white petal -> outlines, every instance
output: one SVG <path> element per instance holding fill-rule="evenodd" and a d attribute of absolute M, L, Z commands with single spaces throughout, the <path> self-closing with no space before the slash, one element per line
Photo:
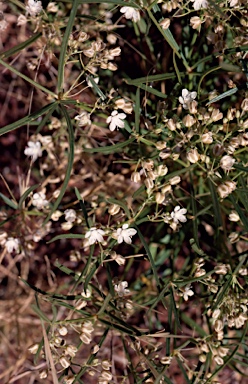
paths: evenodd
<path fill-rule="evenodd" d="M 187 97 L 187 96 L 189 92 L 187 89 L 183 89 L 182 92 L 182 96 L 183 98 Z"/>
<path fill-rule="evenodd" d="M 109 126 L 110 131 L 114 131 L 116 127 L 115 121 L 112 121 Z"/>

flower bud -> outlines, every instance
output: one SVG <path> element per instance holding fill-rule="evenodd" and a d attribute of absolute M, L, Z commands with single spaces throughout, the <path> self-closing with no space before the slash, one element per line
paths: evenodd
<path fill-rule="evenodd" d="M 48 374 L 49 373 L 45 370 L 44 370 L 40 372 L 39 375 L 40 379 L 44 379 L 47 378 Z"/>
<path fill-rule="evenodd" d="M 155 196 L 156 203 L 158 204 L 162 204 L 165 198 L 165 195 L 160 192 L 157 192 Z"/>
<path fill-rule="evenodd" d="M 62 326 L 58 328 L 58 331 L 61 336 L 63 336 L 67 335 L 68 331 L 66 327 L 64 326 Z"/>
<path fill-rule="evenodd" d="M 222 155 L 224 151 L 224 147 L 220 144 L 215 144 L 212 149 L 213 153 L 214 156 L 217 157 L 221 156 Z"/>
<path fill-rule="evenodd" d="M 152 189 L 154 185 L 154 184 L 153 180 L 149 178 L 146 178 L 144 182 L 145 185 L 147 189 Z"/>
<path fill-rule="evenodd" d="M 222 321 L 221 320 L 217 320 L 214 325 L 214 328 L 217 333 L 221 331 L 223 329 L 224 325 Z"/>
<path fill-rule="evenodd" d="M 240 219 L 239 214 L 238 216 L 237 212 L 234 211 L 230 213 L 228 219 L 229 217 L 229 220 L 234 222 L 238 222 Z"/>
<path fill-rule="evenodd" d="M 175 176 L 169 180 L 170 185 L 175 185 L 179 183 L 180 183 L 181 179 L 180 176 Z"/>
<path fill-rule="evenodd" d="M 167 125 L 169 129 L 169 130 L 174 131 L 175 131 L 177 127 L 176 128 L 176 124 L 174 120 L 173 119 L 169 119 L 167 123 Z"/>
<path fill-rule="evenodd" d="M 139 172 L 133 172 L 131 175 L 131 181 L 132 181 L 136 183 L 140 182 L 141 179 L 140 174 Z"/>
<path fill-rule="evenodd" d="M 120 206 L 116 204 L 113 204 L 109 207 L 108 212 L 109 214 L 113 216 L 119 213 L 120 209 Z"/>
<path fill-rule="evenodd" d="M 31 354 L 36 354 L 39 348 L 39 344 L 34 344 L 32 345 L 28 348 L 28 349 Z"/>
<path fill-rule="evenodd" d="M 157 173 L 159 177 L 161 176 L 165 176 L 167 174 L 168 170 L 167 166 L 162 164 L 158 166 L 157 169 Z"/>
<path fill-rule="evenodd" d="M 230 171 L 231 170 L 234 163 L 235 163 L 235 159 L 234 159 L 230 156 L 229 155 L 225 155 L 225 157 L 224 155 L 220 161 L 220 165 L 222 169 L 226 171 Z"/>
<path fill-rule="evenodd" d="M 211 144 L 213 141 L 212 132 L 206 132 L 206 133 L 202 135 L 202 142 L 205 144 Z"/>
<path fill-rule="evenodd" d="M 160 26 L 163 27 L 161 28 L 165 30 L 169 28 L 170 24 L 170 19 L 168 18 L 163 19 L 160 23 Z"/>
<path fill-rule="evenodd" d="M 193 16 L 195 17 L 191 17 L 190 20 L 190 26 L 194 29 L 200 29 L 201 23 L 202 23 L 200 18 L 197 16 Z"/>
<path fill-rule="evenodd" d="M 68 368 L 70 366 L 70 362 L 65 356 L 61 356 L 61 358 L 59 360 L 60 363 L 64 369 Z"/>
<path fill-rule="evenodd" d="M 158 150 L 162 150 L 166 148 L 167 143 L 164 141 L 159 141 L 156 143 L 156 147 Z"/>
<path fill-rule="evenodd" d="M 185 116 L 182 121 L 184 125 L 188 128 L 192 127 L 195 123 L 196 122 L 195 118 L 188 114 L 188 115 Z"/>
<path fill-rule="evenodd" d="M 198 162 L 198 161 L 200 157 L 198 152 L 197 149 L 191 149 L 187 154 L 187 158 L 191 163 L 195 163 Z"/>

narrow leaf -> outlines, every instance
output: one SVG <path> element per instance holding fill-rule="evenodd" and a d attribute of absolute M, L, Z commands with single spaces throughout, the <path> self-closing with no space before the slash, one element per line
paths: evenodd
<path fill-rule="evenodd" d="M 57 95 L 53 92 L 36 82 L 20 72 L 12 66 L 8 64 L 1 59 L 0 60 L 0 64 L 1 64 L 6 68 L 15 74 L 19 77 L 23 79 L 32 85 L 36 88 L 42 91 L 47 94 L 51 95 L 52 97 L 56 99 L 57 97 Z"/>
<path fill-rule="evenodd" d="M 63 239 L 84 239 L 84 235 L 80 234 L 60 234 L 62 235 L 58 235 L 53 238 L 46 243 L 49 244 L 55 241 Z"/>
<path fill-rule="evenodd" d="M 68 42 L 74 23 L 74 21 L 76 14 L 78 6 L 81 2 L 78 0 L 74 0 L 72 3 L 72 7 L 67 25 L 64 35 L 60 50 L 60 54 L 59 59 L 57 81 L 58 81 L 57 85 L 58 89 L 58 94 L 61 94 L 63 89 L 64 79 L 64 70 L 66 62 L 66 58 Z"/>
<path fill-rule="evenodd" d="M 32 121 L 43 115 L 45 113 L 49 111 L 56 103 L 52 103 L 50 104 L 49 104 L 37 111 L 32 113 L 29 115 L 19 120 L 4 127 L 0 129 L 0 136 L 4 134 L 14 130 L 28 124 Z"/>
<path fill-rule="evenodd" d="M 10 206 L 11 208 L 16 209 L 18 208 L 18 205 L 11 200 L 7 197 L 1 193 L 0 192 L 0 196 L 6 204 Z"/>
<path fill-rule="evenodd" d="M 131 138 L 121 143 L 116 144 L 111 146 L 107 146 L 95 148 L 84 148 L 83 151 L 85 152 L 92 153 L 96 153 L 96 152 L 104 154 L 116 153 L 119 150 L 127 146 L 136 140 L 134 137 Z"/>
<path fill-rule="evenodd" d="M 134 225 L 134 227 L 137 231 L 139 237 L 144 247 L 148 257 L 153 271 L 154 277 L 156 281 L 157 287 L 159 289 L 161 289 L 161 283 L 160 283 L 156 268 L 156 266 L 153 258 L 148 245 L 145 240 L 141 232 L 137 226 L 138 225 Z"/>
<path fill-rule="evenodd" d="M 82 198 L 77 188 L 75 186 L 75 193 L 77 198 L 78 198 L 80 206 L 82 210 L 85 221 L 88 228 L 90 228 L 90 226 L 88 220 L 88 216 L 86 208 Z"/>
<path fill-rule="evenodd" d="M 65 117 L 67 123 L 69 139 L 69 147 L 68 164 L 63 184 L 61 188 L 60 193 L 51 210 L 48 216 L 44 222 L 43 225 L 45 225 L 49 220 L 52 214 L 55 212 L 59 205 L 63 197 L 69 182 L 71 173 L 73 167 L 74 155 L 74 133 L 70 118 L 66 109 L 62 104 L 60 107 Z"/>
<path fill-rule="evenodd" d="M 14 55 L 15 54 L 22 51 L 24 49 L 31 45 L 34 42 L 40 37 L 42 36 L 42 33 L 40 32 L 37 33 L 32 36 L 32 37 L 25 41 L 15 46 L 10 49 L 5 51 L 0 54 L 0 58 L 4 59 Z"/>

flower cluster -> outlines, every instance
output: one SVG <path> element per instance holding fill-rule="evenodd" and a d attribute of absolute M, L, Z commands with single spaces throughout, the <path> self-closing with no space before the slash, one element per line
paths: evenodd
<path fill-rule="evenodd" d="M 34 142 L 30 141 L 28 141 L 28 147 L 24 150 L 24 154 L 31 157 L 32 162 L 37 161 L 35 160 L 39 159 L 37 158 L 42 156 L 42 152 L 41 143 L 38 141 Z"/>
<path fill-rule="evenodd" d="M 122 228 L 118 228 L 117 230 L 112 233 L 112 237 L 116 239 L 117 240 L 119 244 L 123 242 L 126 242 L 127 244 L 131 244 L 132 240 L 132 236 L 133 236 L 138 232 L 133 228 L 129 228 L 129 224 L 123 224 Z M 91 245 L 97 242 L 102 243 L 104 242 L 104 238 L 102 237 L 106 234 L 105 233 L 104 231 L 95 227 L 91 227 L 89 231 L 86 232 L 85 238 L 88 239 L 89 245 Z"/>

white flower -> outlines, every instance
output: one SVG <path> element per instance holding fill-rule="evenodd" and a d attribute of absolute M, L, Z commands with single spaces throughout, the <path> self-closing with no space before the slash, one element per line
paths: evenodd
<path fill-rule="evenodd" d="M 184 289 L 183 297 L 185 301 L 188 301 L 188 297 L 191 296 L 192 296 L 194 295 L 194 291 L 191 289 L 191 285 L 187 285 Z"/>
<path fill-rule="evenodd" d="M 11 237 L 7 238 L 7 239 L 5 243 L 5 247 L 9 253 L 13 252 L 14 251 L 19 252 L 19 249 L 20 243 L 19 239 Z"/>
<path fill-rule="evenodd" d="M 48 205 L 48 200 L 47 202 L 46 197 L 44 193 L 42 192 L 37 192 L 39 193 L 34 193 L 33 197 L 32 198 L 32 202 L 33 206 L 37 207 L 38 209 L 42 209 L 43 207 Z"/>
<path fill-rule="evenodd" d="M 0 31 L 2 31 L 6 30 L 6 29 L 8 25 L 8 24 L 4 18 L 1 20 L 0 21 Z"/>
<path fill-rule="evenodd" d="M 75 119 L 79 121 L 79 127 L 88 126 L 86 125 L 91 125 L 90 114 L 85 111 L 84 110 L 81 114 L 76 116 Z"/>
<path fill-rule="evenodd" d="M 42 5 L 41 1 L 32 0 L 28 0 L 26 7 L 26 11 L 32 16 L 35 16 L 39 14 L 42 10 Z"/>
<path fill-rule="evenodd" d="M 140 19 L 140 14 L 138 10 L 132 7 L 125 6 L 120 9 L 121 14 L 122 13 L 123 13 L 126 19 L 130 19 L 134 21 L 134 22 L 138 22 Z"/>
<path fill-rule="evenodd" d="M 114 131 L 116 128 L 124 128 L 124 123 L 123 119 L 127 118 L 125 113 L 118 113 L 116 110 L 111 113 L 111 116 L 108 117 L 106 121 L 108 124 L 110 123 L 109 127 L 110 131 Z"/>
<path fill-rule="evenodd" d="M 114 286 L 114 288 L 117 293 L 120 297 L 124 296 L 130 293 L 131 292 L 127 289 L 126 289 L 128 286 L 128 282 L 126 281 L 124 281 L 120 283 L 119 284 Z"/>
<path fill-rule="evenodd" d="M 31 157 L 32 162 L 36 161 L 38 157 L 41 157 L 42 155 L 41 143 L 38 141 L 34 142 L 30 141 L 28 141 L 28 147 L 24 150 L 24 154 Z"/>
<path fill-rule="evenodd" d="M 230 0 L 232 1 L 228 0 L 230 1 L 230 7 L 234 7 L 238 5 L 239 1 L 240 0 Z"/>
<path fill-rule="evenodd" d="M 237 212 L 233 211 L 229 214 L 229 220 L 234 222 L 238 222 L 240 219 L 240 218 Z"/>
<path fill-rule="evenodd" d="M 193 91 L 194 92 L 190 92 L 186 89 L 183 89 L 182 92 L 182 96 L 179 97 L 179 101 L 183 106 L 184 109 L 189 109 L 189 105 L 197 96 L 197 92 Z"/>
<path fill-rule="evenodd" d="M 127 244 L 131 244 L 132 240 L 131 237 L 135 235 L 138 232 L 133 228 L 127 228 L 130 226 L 127 224 L 123 224 L 122 228 L 118 228 L 114 235 L 116 237 L 119 244 L 123 242 L 123 241 L 127 243 Z"/>
<path fill-rule="evenodd" d="M 207 8 L 208 6 L 208 1 L 206 0 L 192 0 L 190 1 L 194 2 L 193 7 L 195 10 L 198 10 L 202 8 Z"/>
<path fill-rule="evenodd" d="M 171 217 L 176 224 L 180 223 L 178 222 L 183 222 L 183 223 L 187 221 L 187 218 L 185 216 L 187 212 L 187 209 L 183 208 L 181 210 L 180 206 L 176 206 L 174 209 L 174 212 L 170 213 Z"/>
<path fill-rule="evenodd" d="M 190 22 L 191 27 L 194 29 L 198 29 L 201 25 L 202 21 L 201 20 L 198 16 L 193 16 L 195 17 L 191 17 Z"/>
<path fill-rule="evenodd" d="M 76 220 L 76 211 L 73 209 L 68 209 L 64 211 L 65 215 L 65 220 L 72 223 Z"/>
<path fill-rule="evenodd" d="M 24 15 L 20 15 L 17 20 L 17 26 L 21 26 L 26 24 L 27 23 L 27 19 Z"/>
<path fill-rule="evenodd" d="M 224 199 L 225 198 L 230 194 L 236 189 L 236 183 L 232 181 L 226 181 L 225 183 L 220 185 L 217 187 L 217 191 L 220 197 Z"/>
<path fill-rule="evenodd" d="M 57 6 L 55 2 L 50 2 L 47 7 L 47 12 L 49 12 L 56 13 L 58 10 L 58 4 Z"/>
<path fill-rule="evenodd" d="M 226 155 L 222 157 L 220 161 L 220 165 L 222 169 L 226 171 L 230 171 L 231 170 L 234 163 L 235 163 L 235 159 L 234 159 L 230 156 L 228 155 Z"/>
<path fill-rule="evenodd" d="M 97 227 L 93 227 L 85 234 L 85 238 L 87 238 L 89 242 L 90 246 L 91 245 L 97 242 L 101 242 L 100 243 L 104 241 L 103 236 L 105 234 L 103 230 L 99 229 L 95 228 Z"/>

